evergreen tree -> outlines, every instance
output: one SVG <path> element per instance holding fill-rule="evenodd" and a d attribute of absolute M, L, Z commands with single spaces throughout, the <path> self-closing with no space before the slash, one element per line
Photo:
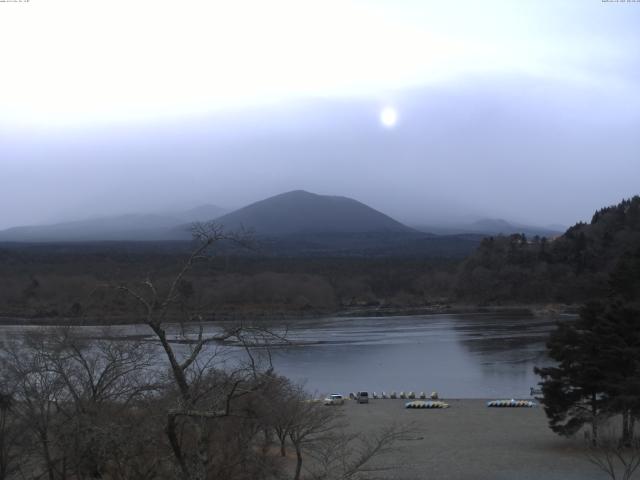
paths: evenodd
<path fill-rule="evenodd" d="M 584 315 L 589 316 L 588 321 L 598 339 L 599 345 L 599 351 L 597 360 L 602 370 L 606 372 L 603 385 L 607 398 L 606 410 L 611 414 L 620 414 L 622 418 L 622 442 L 626 445 L 630 445 L 633 437 L 633 428 L 635 419 L 640 413 L 640 311 L 626 304 L 615 301 L 595 309 L 586 310 Z"/>
<path fill-rule="evenodd" d="M 608 398 L 605 390 L 606 372 L 599 363 L 601 347 L 599 340 L 591 328 L 590 321 L 594 317 L 584 311 L 600 308 L 594 304 L 584 308 L 579 321 L 573 324 L 559 324 L 558 329 L 552 333 L 547 344 L 549 356 L 558 363 L 555 367 L 536 368 L 535 372 L 543 378 L 540 384 L 542 388 L 544 409 L 549 421 L 550 428 L 559 435 L 572 436 L 586 424 L 591 425 L 593 442 L 597 442 L 598 432 L 598 424 L 605 413 Z"/>
<path fill-rule="evenodd" d="M 611 274 L 610 279 L 610 283 L 612 291 L 612 296 L 626 303 L 636 305 L 640 302 L 640 247 L 632 253 L 626 253 L 619 260 L 615 269 Z"/>
<path fill-rule="evenodd" d="M 623 257 L 610 277 L 611 292 L 609 298 L 604 301 L 590 303 L 581 310 L 579 319 L 575 322 L 560 324 L 547 343 L 550 357 L 557 362 L 557 366 L 535 369 L 542 379 L 543 402 L 552 430 L 563 435 L 572 435 L 588 422 L 592 426 L 593 442 L 597 442 L 597 428 L 599 420 L 614 415 L 622 415 L 622 443 L 628 445 L 632 442 L 635 419 L 640 417 L 640 311 L 638 294 L 640 290 L 640 250 L 632 254 Z"/>

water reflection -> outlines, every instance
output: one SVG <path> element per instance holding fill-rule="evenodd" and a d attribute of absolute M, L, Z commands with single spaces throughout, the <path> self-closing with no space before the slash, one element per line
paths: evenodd
<path fill-rule="evenodd" d="M 272 353 L 273 363 L 278 372 L 306 385 L 309 390 L 322 393 L 364 390 L 375 391 L 437 391 L 446 398 L 528 397 L 529 389 L 538 382 L 532 367 L 550 363 L 543 348 L 547 335 L 555 326 L 555 321 L 547 318 L 490 314 L 467 314 L 361 318 L 330 318 L 319 320 L 300 320 L 287 324 L 287 337 L 292 344 L 275 348 Z M 137 337 L 153 340 L 150 330 L 144 325 L 115 327 L 107 334 L 113 339 Z M 40 327 L 0 327 L 0 333 L 6 338 L 26 330 Z M 105 333 L 103 327 L 82 327 L 88 336 L 102 337 Z M 207 333 L 220 333 L 220 325 L 207 325 Z M 237 348 L 235 357 L 240 358 L 242 352 Z M 284 325 L 272 325 L 277 329 L 284 329 Z M 179 330 L 175 327 L 172 332 L 177 335 Z M 178 351 L 189 347 L 181 345 Z"/>
<path fill-rule="evenodd" d="M 279 348 L 274 355 L 274 363 L 278 371 L 294 379 L 306 382 L 308 388 L 320 392 L 345 392 L 363 389 L 374 391 L 439 391 L 443 396 L 463 398 L 511 397 L 525 397 L 538 380 L 533 371 L 533 367 L 550 363 L 543 348 L 547 335 L 555 327 L 555 320 L 509 315 L 476 314 L 472 315 L 438 315 L 384 318 L 331 319 L 321 321 L 303 322 L 291 326 L 289 337 L 306 346 Z"/>

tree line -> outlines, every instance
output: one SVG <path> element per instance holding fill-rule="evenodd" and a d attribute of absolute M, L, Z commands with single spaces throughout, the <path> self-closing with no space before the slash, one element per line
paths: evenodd
<path fill-rule="evenodd" d="M 593 300 L 584 305 L 577 320 L 572 322 L 563 321 L 551 335 L 547 345 L 549 354 L 556 364 L 535 370 L 541 377 L 542 400 L 551 430 L 563 436 L 572 436 L 584 429 L 591 448 L 590 460 L 615 479 L 618 471 L 622 469 L 622 478 L 630 478 L 640 465 L 640 439 L 635 428 L 640 415 L 640 247 L 633 252 L 623 255 L 610 275 L 608 296 Z"/>
<path fill-rule="evenodd" d="M 599 210 L 594 214 L 590 223 L 579 223 L 570 228 L 560 237 L 553 239 L 536 237 L 528 238 L 522 234 L 485 238 L 477 250 L 460 264 L 454 288 L 454 298 L 464 299 L 485 303 L 504 303 L 515 302 L 528 303 L 545 302 L 582 303 L 594 298 L 605 298 L 609 293 L 609 275 L 623 256 L 632 252 L 640 245 L 640 197 L 636 196 L 616 205 Z"/>

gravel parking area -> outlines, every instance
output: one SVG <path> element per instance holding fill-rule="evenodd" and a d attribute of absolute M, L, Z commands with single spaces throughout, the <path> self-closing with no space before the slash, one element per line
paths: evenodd
<path fill-rule="evenodd" d="M 570 440 L 559 437 L 548 428 L 543 408 L 487 408 L 484 400 L 466 400 L 445 400 L 451 407 L 447 409 L 427 409 L 413 410 L 404 408 L 405 400 L 371 400 L 369 404 L 357 404 L 350 400 L 342 407 L 327 407 L 332 408 L 343 408 L 350 428 L 367 433 L 393 423 L 405 424 L 412 428 L 411 439 L 401 442 L 397 450 L 377 460 L 392 469 L 383 476 L 399 479 L 437 479 L 460 480 L 506 479 L 531 480 L 537 479 L 556 480 L 579 480 L 603 479 L 607 477 L 586 460 L 581 440 Z"/>

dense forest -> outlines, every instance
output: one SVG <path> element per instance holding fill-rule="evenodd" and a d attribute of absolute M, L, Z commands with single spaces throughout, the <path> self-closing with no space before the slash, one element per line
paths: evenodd
<path fill-rule="evenodd" d="M 180 286 L 184 301 L 204 308 L 214 318 L 257 316 L 268 317 L 314 315 L 356 310 L 442 308 L 448 305 L 500 305 L 557 303 L 574 304 L 607 295 L 609 274 L 621 258 L 634 252 L 640 245 L 640 197 L 636 196 L 617 205 L 601 209 L 594 214 L 590 223 L 578 223 L 556 239 L 520 235 L 485 237 L 474 252 L 462 260 L 455 257 L 416 255 L 409 251 L 406 256 L 296 256 L 222 253 L 199 263 Z M 6 245 L 0 248 L 0 316 L 51 319 L 69 318 L 88 321 L 133 321 L 130 301 L 107 288 L 115 283 L 140 281 L 150 277 L 161 284 L 171 278 L 189 250 L 189 243 L 113 243 L 38 245 Z"/>
<path fill-rule="evenodd" d="M 608 276 L 622 257 L 631 254 L 640 247 L 640 197 L 636 196 L 617 205 L 601 209 L 594 214 L 590 223 L 579 223 L 570 228 L 561 236 L 552 240 L 536 237 L 528 239 L 523 235 L 514 235 L 507 237 L 490 237 L 483 240 L 479 248 L 463 262 L 459 270 L 455 287 L 455 297 L 463 299 L 489 303 L 504 302 L 551 302 L 574 303 L 605 296 L 609 289 Z"/>

